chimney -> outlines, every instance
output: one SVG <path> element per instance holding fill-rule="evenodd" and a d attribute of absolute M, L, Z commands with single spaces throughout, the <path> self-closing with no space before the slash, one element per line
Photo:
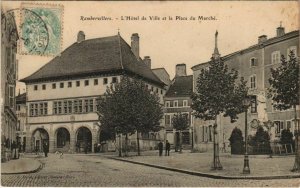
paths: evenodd
<path fill-rule="evenodd" d="M 176 73 L 175 77 L 182 76 L 186 76 L 186 64 L 177 64 L 176 67 Z"/>
<path fill-rule="evenodd" d="M 150 56 L 145 56 L 143 60 L 143 61 L 151 70 L 151 60 Z"/>
<path fill-rule="evenodd" d="M 267 36 L 266 35 L 262 35 L 258 37 L 258 44 L 260 44 L 266 41 L 267 41 Z"/>
<path fill-rule="evenodd" d="M 77 37 L 77 42 L 79 43 L 85 40 L 85 35 L 83 31 L 79 31 Z"/>
<path fill-rule="evenodd" d="M 138 60 L 139 58 L 139 37 L 138 33 L 133 33 L 131 37 L 131 49 L 134 54 Z"/>
<path fill-rule="evenodd" d="M 285 33 L 285 28 L 280 25 L 277 29 L 276 31 L 278 31 L 276 33 L 278 34 L 275 36 L 279 37 L 284 35 Z"/>

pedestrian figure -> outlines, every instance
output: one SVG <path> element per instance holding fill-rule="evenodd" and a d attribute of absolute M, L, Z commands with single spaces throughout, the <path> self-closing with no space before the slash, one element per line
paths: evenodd
<path fill-rule="evenodd" d="M 46 158 L 47 156 L 48 158 L 49 147 L 48 143 L 46 140 L 43 145 L 43 150 Z"/>
<path fill-rule="evenodd" d="M 169 154 L 170 150 L 170 142 L 169 144 L 168 140 L 166 140 L 166 151 L 165 155 L 167 156 L 171 155 Z"/>
<path fill-rule="evenodd" d="M 19 152 L 24 152 L 23 149 L 23 143 L 20 143 L 19 146 Z"/>
<path fill-rule="evenodd" d="M 35 152 L 37 156 L 39 153 L 39 148 L 37 144 L 35 147 Z"/>
<path fill-rule="evenodd" d="M 80 144 L 77 140 L 76 145 L 76 152 L 79 153 L 80 151 Z"/>
<path fill-rule="evenodd" d="M 25 146 L 26 146 L 24 141 L 22 147 L 23 145 L 23 151 L 25 154 Z"/>
<path fill-rule="evenodd" d="M 94 153 L 97 153 L 98 152 L 97 145 L 99 144 L 95 143 L 94 146 Z"/>
<path fill-rule="evenodd" d="M 161 140 L 158 145 L 159 152 L 159 156 L 162 156 L 163 150 L 163 144 Z"/>
<path fill-rule="evenodd" d="M 86 142 L 84 145 L 84 150 L 85 154 L 87 154 L 88 146 Z"/>
<path fill-rule="evenodd" d="M 16 159 L 17 159 L 17 147 L 18 147 L 15 141 L 13 141 L 11 148 L 13 154 L 13 158 Z"/>
<path fill-rule="evenodd" d="M 87 149 L 88 153 L 89 152 L 93 149 L 91 149 L 92 147 L 90 142 L 88 142 Z"/>

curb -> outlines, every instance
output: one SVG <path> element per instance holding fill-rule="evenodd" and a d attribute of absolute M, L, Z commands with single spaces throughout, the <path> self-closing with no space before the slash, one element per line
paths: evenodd
<path fill-rule="evenodd" d="M 287 179 L 300 178 L 300 174 L 298 175 L 289 175 L 271 176 L 229 176 L 217 175 L 206 173 L 193 171 L 174 168 L 164 166 L 156 165 L 145 163 L 139 162 L 123 159 L 118 158 L 114 157 L 108 157 L 104 156 L 104 157 L 115 160 L 131 163 L 140 165 L 152 167 L 167 170 L 182 173 L 198 176 L 206 177 L 216 179 L 244 179 L 259 180 L 263 180 L 282 179 Z"/>
<path fill-rule="evenodd" d="M 1 171 L 1 175 L 12 175 L 23 174 L 27 174 L 34 173 L 39 171 L 43 168 L 43 164 L 39 161 L 38 162 L 40 163 L 39 167 L 33 170 L 20 172 L 5 173 L 2 173 Z"/>

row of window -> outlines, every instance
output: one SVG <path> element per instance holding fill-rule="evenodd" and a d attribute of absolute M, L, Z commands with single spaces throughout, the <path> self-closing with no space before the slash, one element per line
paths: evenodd
<path fill-rule="evenodd" d="M 166 116 L 165 114 L 165 125 L 168 126 L 172 126 L 172 119 L 174 116 L 175 115 L 171 115 L 167 114 Z M 191 119 L 188 117 L 188 113 L 184 113 L 182 114 L 187 116 L 185 117 L 189 120 Z"/>
<path fill-rule="evenodd" d="M 82 113 L 94 112 L 98 109 L 97 108 L 98 99 L 90 98 L 88 99 L 82 99 L 68 100 L 54 101 L 53 104 L 52 109 L 53 114 L 63 114 Z M 48 115 L 48 102 L 41 102 L 39 103 L 32 103 L 30 104 L 30 108 L 29 110 L 30 116 L 39 116 Z"/>
<path fill-rule="evenodd" d="M 184 107 L 188 107 L 188 100 L 176 100 L 172 101 L 165 101 L 165 107 L 167 108 L 171 108 Z"/>
<path fill-rule="evenodd" d="M 66 87 L 70 88 L 74 87 L 73 86 L 73 83 L 76 87 L 80 87 L 81 85 L 81 81 L 80 81 L 71 82 L 73 81 L 69 81 L 66 83 Z M 59 83 L 52 83 L 52 89 L 56 89 L 57 87 L 62 88 L 64 88 L 65 86 L 65 82 L 61 82 Z M 89 86 L 90 84 L 90 80 L 84 80 L 83 84 L 85 85 L 83 86 Z M 112 79 L 111 83 L 116 83 L 118 82 L 118 78 L 116 77 L 112 77 Z M 107 85 L 108 83 L 108 78 L 103 78 L 103 85 Z M 99 80 L 98 79 L 94 79 L 93 81 L 93 85 L 97 85 L 99 84 Z M 46 86 L 47 86 L 46 84 L 42 84 L 42 90 L 46 90 L 47 89 Z M 38 90 L 38 85 L 34 85 L 34 90 Z"/>
<path fill-rule="evenodd" d="M 280 63 L 281 55 L 280 51 L 274 51 L 273 53 L 272 51 L 271 58 L 271 62 L 272 64 L 276 64 Z M 287 53 L 286 57 L 288 61 L 289 59 L 289 57 L 290 51 L 294 51 L 293 52 L 297 58 L 297 48 L 296 46 L 292 46 L 287 49 Z M 253 67 L 258 66 L 258 59 L 254 57 L 253 56 L 250 60 L 250 67 Z"/>
<path fill-rule="evenodd" d="M 41 102 L 39 103 L 31 103 L 30 106 L 29 110 L 30 116 L 39 116 L 48 115 L 48 103 L 46 102 Z"/>
<path fill-rule="evenodd" d="M 145 87 L 149 89 L 153 92 L 159 93 L 159 88 L 156 88 L 156 89 L 152 86 L 149 88 L 148 84 L 145 84 Z M 161 88 L 160 93 L 161 94 L 163 94 L 163 90 Z"/>
<path fill-rule="evenodd" d="M 93 98 L 89 98 L 91 99 L 79 99 L 73 100 L 55 101 L 53 103 L 53 114 L 64 114 L 81 113 L 85 113 L 97 111 L 96 110 L 97 99 L 95 102 Z"/>
<path fill-rule="evenodd" d="M 64 88 L 65 87 L 65 82 L 61 82 L 59 83 L 52 83 L 52 89 L 56 89 L 57 87 L 62 88 Z M 146 84 L 145 86 L 151 90 L 153 92 L 159 93 L 159 88 L 155 88 L 152 86 L 149 88 L 150 87 Z M 74 87 L 73 86 L 73 82 L 71 81 L 70 81 L 66 83 L 67 84 L 66 87 L 70 88 Z M 118 83 L 118 78 L 116 77 L 112 77 L 112 79 L 111 83 Z M 84 80 L 84 86 L 89 86 L 90 84 L 90 80 Z M 107 85 L 108 83 L 108 78 L 103 78 L 103 85 Z M 80 87 L 81 83 L 81 81 L 75 81 L 75 83 L 74 83 L 76 87 Z M 99 80 L 98 79 L 94 79 L 93 81 L 93 85 L 97 85 L 99 84 Z M 45 84 L 41 84 L 42 90 L 46 90 L 47 89 L 47 85 Z M 34 90 L 37 91 L 38 89 L 38 85 L 34 85 Z M 160 93 L 161 94 L 163 94 L 163 90 L 161 88 Z"/>

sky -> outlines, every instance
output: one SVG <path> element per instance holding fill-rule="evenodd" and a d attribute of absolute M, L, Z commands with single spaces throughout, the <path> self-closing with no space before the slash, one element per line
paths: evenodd
<path fill-rule="evenodd" d="M 204 1 L 196 2 L 198 1 L 181 2 L 177 1 L 145 2 L 95 2 L 80 2 L 76 1 L 64 2 L 48 2 L 44 1 L 39 4 L 61 4 L 64 8 L 63 19 L 62 51 L 76 41 L 78 31 L 83 31 L 88 39 L 116 35 L 119 29 L 120 34 L 129 45 L 130 39 L 132 33 L 138 33 L 140 37 L 140 57 L 150 56 L 152 60 L 152 68 L 157 68 L 164 67 L 169 74 L 171 79 L 174 77 L 176 64 L 186 63 L 187 67 L 187 73 L 192 74 L 191 67 L 209 60 L 214 48 L 214 36 L 217 29 L 218 31 L 218 48 L 221 55 L 225 55 L 250 46 L 256 44 L 260 35 L 266 35 L 270 38 L 276 36 L 276 29 L 281 23 L 285 29 L 286 33 L 292 31 L 299 29 L 299 10 L 297 1 L 218 1 L 210 2 Z M 19 55 L 17 57 L 19 64 L 19 79 L 23 78 L 28 76 L 50 61 L 55 56 Z M 20 7 L 21 2 L 10 2 L 1 2 L 3 9 L 7 10 Z M 113 20 L 108 21 L 101 20 L 85 21 L 81 20 L 82 15 L 84 17 L 109 17 Z M 215 17 L 217 20 L 211 20 L 201 21 L 197 20 L 198 16 L 211 17 Z M 135 17 L 139 16 L 139 20 L 121 20 L 122 17 L 129 16 Z M 17 83 L 17 88 L 23 92 L 25 87 L 24 84 Z M 159 16 L 160 20 L 150 20 L 148 16 Z M 141 16 L 145 16 L 148 20 L 141 20 Z M 175 20 L 176 16 L 181 17 L 182 19 Z M 168 20 L 161 20 L 164 16 Z M 193 16 L 196 20 L 189 20 Z M 169 20 L 170 16 L 174 20 Z"/>

